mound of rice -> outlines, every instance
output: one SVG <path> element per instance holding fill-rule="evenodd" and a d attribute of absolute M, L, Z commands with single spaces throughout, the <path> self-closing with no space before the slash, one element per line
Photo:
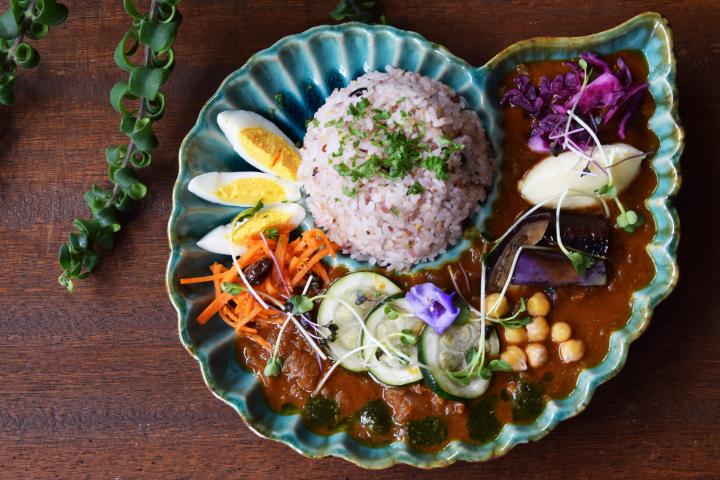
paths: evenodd
<path fill-rule="evenodd" d="M 458 241 L 462 234 L 462 221 L 472 214 L 484 199 L 492 178 L 492 163 L 488 157 L 483 127 L 476 113 L 468 109 L 465 100 L 444 84 L 412 72 L 389 68 L 388 73 L 371 72 L 353 81 L 345 88 L 334 91 L 309 124 L 301 151 L 302 161 L 297 175 L 308 194 L 307 204 L 317 225 L 327 231 L 329 237 L 354 258 L 387 267 L 392 270 L 405 270 L 417 262 L 433 258 Z M 366 169 L 361 166 L 369 161 L 384 165 L 388 156 L 388 135 L 411 140 L 416 166 L 400 175 L 390 175 L 385 167 Z M 394 149 L 394 159 L 403 158 L 403 145 Z M 438 172 L 438 158 L 446 165 L 444 174 Z"/>

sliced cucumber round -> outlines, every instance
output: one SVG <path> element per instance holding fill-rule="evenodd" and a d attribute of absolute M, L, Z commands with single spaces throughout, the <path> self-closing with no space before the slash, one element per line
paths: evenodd
<path fill-rule="evenodd" d="M 425 324 L 421 320 L 410 313 L 410 306 L 404 298 L 397 298 L 390 301 L 380 303 L 368 316 L 366 324 L 367 329 L 376 340 L 382 343 L 390 353 L 398 352 L 407 357 L 406 360 L 398 356 L 388 356 L 364 331 L 362 337 L 362 345 L 369 347 L 362 352 L 371 375 L 380 382 L 388 385 L 399 386 L 420 381 L 423 377 L 417 362 L 417 345 L 419 336 Z M 396 312 L 409 312 L 400 315 L 395 318 L 389 318 L 386 311 L 388 305 Z M 408 340 L 414 338 L 414 344 Z M 407 339 L 403 342 L 402 335 Z"/>
<path fill-rule="evenodd" d="M 364 320 L 369 311 L 380 301 L 390 295 L 401 292 L 400 288 L 384 276 L 370 272 L 355 272 L 342 277 L 333 283 L 328 289 L 318 311 L 317 322 L 328 339 L 327 344 L 330 356 L 334 359 L 338 360 L 361 345 L 362 328 L 356 315 L 338 299 L 342 300 L 351 306 L 360 318 Z M 349 356 L 342 361 L 341 366 L 353 371 L 368 371 L 363 357 L 359 352 Z"/>
<path fill-rule="evenodd" d="M 463 325 L 454 325 L 450 327 L 441 335 L 430 328 L 425 329 L 420 340 L 419 349 L 419 361 L 428 368 L 422 368 L 423 377 L 428 385 L 434 392 L 443 397 L 452 400 L 477 398 L 487 390 L 490 381 L 477 376 L 466 382 L 462 382 L 448 375 L 447 371 L 459 371 L 467 366 L 469 353 L 472 349 L 477 348 L 481 333 L 481 322 L 469 322 Z M 487 362 L 499 354 L 499 339 L 494 327 L 487 326 L 485 345 Z"/>

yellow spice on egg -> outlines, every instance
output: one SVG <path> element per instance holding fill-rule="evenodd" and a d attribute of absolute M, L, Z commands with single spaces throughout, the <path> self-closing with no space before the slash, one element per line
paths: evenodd
<path fill-rule="evenodd" d="M 297 172 L 300 162 L 300 158 L 295 149 L 279 136 L 268 131 L 262 128 L 254 127 L 240 130 L 238 137 L 239 141 L 242 146 L 252 158 L 263 164 L 266 168 L 279 177 L 286 180 L 295 181 Z"/>
<path fill-rule="evenodd" d="M 254 235 L 258 234 L 268 229 L 289 223 L 291 219 L 290 214 L 280 210 L 267 210 L 256 214 L 236 228 L 233 235 L 233 243 L 238 244 L 243 244 Z"/>
<path fill-rule="evenodd" d="M 241 178 L 224 185 L 217 190 L 216 194 L 218 198 L 224 201 L 240 204 L 254 205 L 260 200 L 265 204 L 279 203 L 286 199 L 286 193 L 283 187 L 275 182 L 264 178 Z"/>

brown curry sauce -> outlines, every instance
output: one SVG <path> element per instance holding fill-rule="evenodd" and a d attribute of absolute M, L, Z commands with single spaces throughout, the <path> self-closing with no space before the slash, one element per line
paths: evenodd
<path fill-rule="evenodd" d="M 336 417 L 341 421 L 333 429 L 346 429 L 351 436 L 367 444 L 378 444 L 407 439 L 407 421 L 438 415 L 446 421 L 448 433 L 445 441 L 421 450 L 437 451 L 454 439 L 475 442 L 467 435 L 470 406 L 489 398 L 494 402 L 496 419 L 502 424 L 514 422 L 509 394 L 519 379 L 540 385 L 544 400 L 565 397 L 574 389 L 580 371 L 598 364 L 607 353 L 610 334 L 625 324 L 630 316 L 632 292 L 646 286 L 654 276 L 654 267 L 645 248 L 656 230 L 644 203 L 656 186 L 656 178 L 649 166 L 650 156 L 644 160 L 639 176 L 621 195 L 624 205 L 645 216 L 646 223 L 631 235 L 617 228 L 611 229 L 607 285 L 595 287 L 556 287 L 552 297 L 553 305 L 548 322 L 566 321 L 572 328 L 574 337 L 582 340 L 586 346 L 585 356 L 578 362 L 565 364 L 559 359 L 557 346 L 548 339 L 545 343 L 550 358 L 544 366 L 521 373 L 496 373 L 487 392 L 479 399 L 462 402 L 443 400 L 422 383 L 401 387 L 389 387 L 374 381 L 368 374 L 351 372 L 339 367 L 322 388 L 321 395 L 335 400 L 340 407 Z M 296 331 L 288 329 L 281 343 L 280 354 L 284 361 L 282 376 L 267 377 L 262 374 L 269 353 L 252 341 L 238 337 L 237 349 L 240 362 L 255 373 L 262 383 L 270 407 L 277 412 L 301 411 L 323 373 L 331 365 L 327 360 L 321 368 L 315 354 Z M 528 150 L 527 143 L 530 121 L 520 109 L 504 108 L 503 123 L 505 134 L 501 186 L 494 212 L 485 227 L 491 239 L 500 236 L 529 205 L 519 194 L 516 184 L 532 166 L 546 156 Z M 655 152 L 658 146 L 657 139 L 647 125 L 655 107 L 652 99 L 648 94 L 638 116 L 630 124 L 625 141 L 617 138 L 615 124 L 601 130 L 602 143 L 626 142 L 645 152 Z M 469 276 L 470 290 L 465 290 L 465 279 L 457 279 L 463 294 L 476 307 L 479 301 L 479 260 L 482 249 L 481 239 L 463 254 L 459 261 L 450 264 L 457 271 L 459 262 Z M 388 431 L 383 433 L 373 432 L 358 421 L 358 413 L 367 402 L 381 398 L 391 407 L 393 420 Z M 447 267 L 411 275 L 388 274 L 404 291 L 415 284 L 429 281 L 450 291 L 453 287 Z M 612 64 L 619 55 L 628 64 L 635 79 L 647 78 L 647 64 L 639 52 L 626 51 L 603 57 Z M 524 65 L 535 83 L 542 76 L 552 77 L 568 69 L 560 61 L 543 61 Z M 517 303 L 521 297 L 528 297 L 543 288 L 512 286 L 507 293 L 511 304 Z M 272 343 L 277 334 L 277 326 L 263 326 L 261 333 Z M 331 270 L 331 278 L 338 278 L 347 272 L 342 267 Z M 507 88 L 512 86 L 513 71 L 502 84 Z M 326 427 L 313 427 L 320 433 L 329 433 Z M 501 351 L 506 347 L 501 335 Z"/>

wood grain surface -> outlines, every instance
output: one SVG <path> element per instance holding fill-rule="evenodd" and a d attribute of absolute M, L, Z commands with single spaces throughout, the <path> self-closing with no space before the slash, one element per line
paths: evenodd
<path fill-rule="evenodd" d="M 167 115 L 158 125 L 160 144 L 152 166 L 143 173 L 151 191 L 136 213 L 127 216 L 119 247 L 72 296 L 57 286 L 56 252 L 74 217 L 87 214 L 80 195 L 93 183 L 105 183 L 104 147 L 123 141 L 118 131 L 119 117 L 108 104 L 109 87 L 122 76 L 111 56 L 129 21 L 118 1 L 69 1 L 70 19 L 37 44 L 43 58 L 38 68 L 20 73 L 16 88 L 17 105 L 0 108 L 0 466 L 0 478 L 154 478 L 524 478 L 720 478 L 720 331 L 719 274 L 720 161 L 716 139 L 720 121 L 720 10 L 716 0 L 676 2 L 626 1 L 581 2 L 576 0 L 514 1 L 433 0 L 381 1 L 391 24 L 418 32 L 478 66 L 509 44 L 528 37 L 588 34 L 609 28 L 643 11 L 656 10 L 668 17 L 674 27 L 681 115 L 688 137 L 683 161 L 683 187 L 677 201 L 683 230 L 679 256 L 681 279 L 675 292 L 657 308 L 651 327 L 632 347 L 627 365 L 617 377 L 599 389 L 584 414 L 563 423 L 542 441 L 518 447 L 504 457 L 485 464 L 460 464 L 430 473 L 403 466 L 380 472 L 366 472 L 340 459 L 307 460 L 284 446 L 255 437 L 229 407 L 214 399 L 203 383 L 197 366 L 178 341 L 176 317 L 164 290 L 164 274 L 168 253 L 166 231 L 179 144 L 222 79 L 255 53 L 282 37 L 328 21 L 334 1 L 186 1 L 181 4 L 184 17 L 177 44 L 177 65 L 165 89 L 168 100 Z"/>

